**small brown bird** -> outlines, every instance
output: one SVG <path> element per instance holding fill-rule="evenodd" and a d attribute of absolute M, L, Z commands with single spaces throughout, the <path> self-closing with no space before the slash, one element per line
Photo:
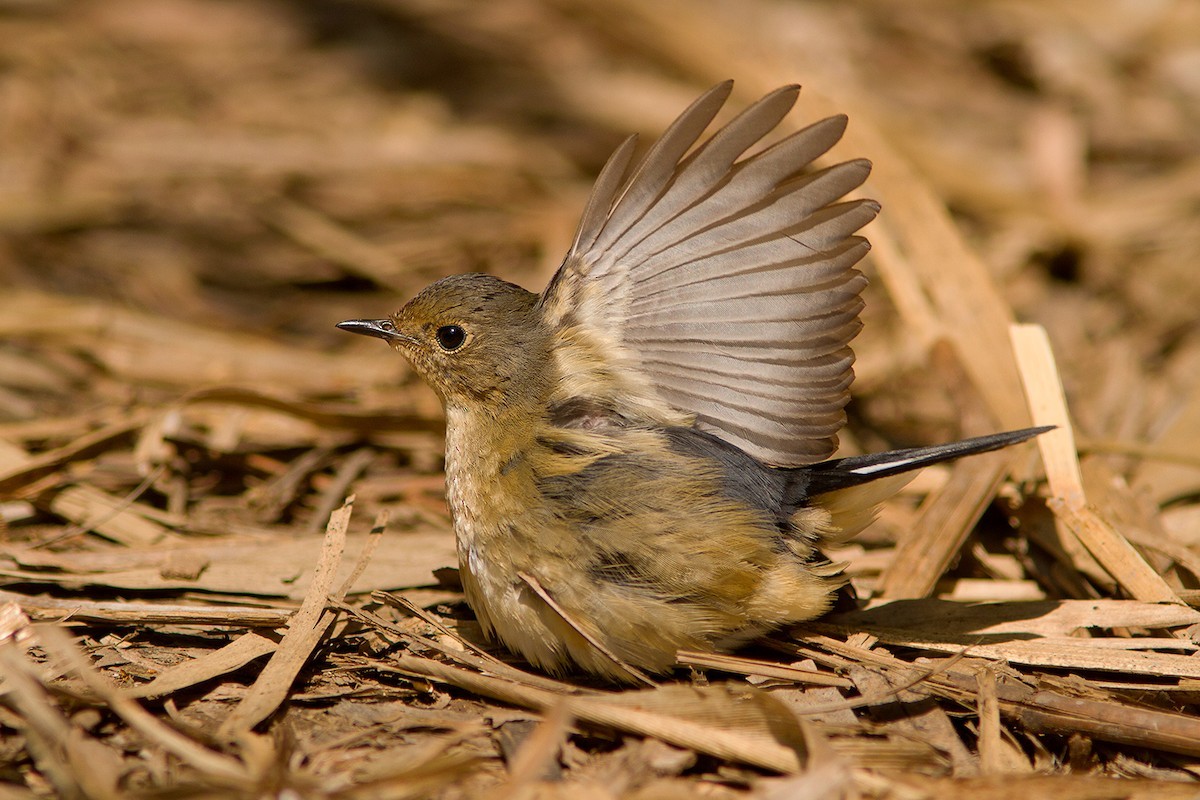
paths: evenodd
<path fill-rule="evenodd" d="M 845 417 L 864 278 L 854 267 L 870 246 L 854 233 L 879 212 L 873 200 L 838 201 L 866 179 L 871 165 L 860 159 L 817 170 L 805 169 L 841 137 L 846 117 L 824 119 L 749 156 L 744 153 L 776 127 L 795 103 L 799 87 L 787 86 L 769 94 L 696 146 L 732 90 L 728 81 L 706 92 L 677 119 L 630 173 L 634 136 L 620 145 L 599 176 L 565 261 L 540 296 L 486 274 L 451 276 L 429 286 L 390 318 L 341 322 L 338 328 L 383 339 L 406 357 L 443 400 L 447 418 L 446 474 L 465 595 L 486 631 L 542 669 L 559 673 L 572 665 L 623 682 L 671 669 L 679 649 L 717 651 L 736 647 L 774 628 L 822 615 L 843 580 L 816 548 L 821 541 L 851 536 L 870 522 L 876 506 L 921 466 L 1024 441 L 1043 429 L 1027 429 L 945 445 L 831 460 Z"/>

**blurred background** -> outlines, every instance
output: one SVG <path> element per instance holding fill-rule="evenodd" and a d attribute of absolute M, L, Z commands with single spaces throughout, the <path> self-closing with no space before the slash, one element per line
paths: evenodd
<path fill-rule="evenodd" d="M 393 418 L 391 435 L 425 434 L 421 470 L 436 474 L 438 404 L 382 346 L 334 331 L 338 319 L 389 313 L 430 280 L 453 272 L 488 271 L 537 289 L 559 263 L 592 179 L 610 151 L 629 131 L 649 141 L 702 89 L 727 76 L 738 80 L 731 112 L 783 82 L 804 84 L 795 124 L 844 111 L 851 129 L 834 156 L 871 158 L 877 167 L 864 192 L 883 201 L 882 219 L 866 231 L 877 246 L 863 268 L 871 276 L 846 450 L 930 442 L 1023 422 L 1002 323 L 1016 317 L 1048 328 L 1085 451 L 1118 454 L 1117 467 L 1156 503 L 1179 506 L 1164 517 L 1173 529 L 1200 537 L 1193 507 L 1200 425 L 1200 5 L 1172 0 L 907 2 L 744 0 L 725 2 L 514 0 L 490 4 L 449 0 L 77 0 L 2 0 L 0 18 L 0 434 L 34 452 L 65 444 L 129 409 L 168 402 L 204 387 L 240 387 L 294 403 L 343 403 Z M 196 435 L 208 442 L 270 436 L 269 427 L 195 419 Z M 110 483 L 127 488 L 146 472 L 144 451 L 122 475 Z"/>
<path fill-rule="evenodd" d="M 396 655 L 456 656 L 481 634 L 448 568 L 456 562 L 442 475 L 442 413 L 436 398 L 381 343 L 335 331 L 336 321 L 390 313 L 430 281 L 451 273 L 486 270 L 537 291 L 562 259 L 594 175 L 628 132 L 649 143 L 702 90 L 727 77 L 738 82 L 723 119 L 785 82 L 805 87 L 781 133 L 833 113 L 849 114 L 849 131 L 831 156 L 874 161 L 864 193 L 883 202 L 862 268 L 870 277 L 844 452 L 932 443 L 1029 424 L 1008 331 L 1013 320 L 1047 329 L 1074 420 L 1095 527 L 1111 526 L 1133 544 L 1119 565 L 1168 581 L 1167 596 L 1200 603 L 1200 4 L 1186 0 L 503 0 L 0 0 L 0 611 L 0 641 L 31 619 L 67 618 L 94 665 L 165 714 L 208 735 L 262 688 L 287 705 L 269 756 L 266 735 L 245 753 L 272 777 L 306 769 L 320 797 L 415 796 L 421 776 L 492 787 L 539 717 L 443 687 L 437 673 L 397 674 Z M 1195 699 L 1195 636 L 1131 641 L 1125 636 L 1194 624 L 1194 612 L 1179 605 L 1116 610 L 1093 599 L 1139 595 L 1094 562 L 1042 502 L 1033 446 L 926 471 L 843 553 L 859 597 L 934 598 L 892 608 L 928 642 L 947 633 L 943 608 L 1035 616 L 1005 646 L 1057 630 L 1055 661 L 1000 653 L 989 713 L 947 694 L 942 728 L 910 729 L 905 713 L 868 722 L 841 706 L 846 659 L 796 639 L 768 657 L 839 670 L 811 693 L 785 681 L 774 698 L 829 703 L 840 762 L 815 749 L 819 768 L 866 767 L 962 777 L 979 773 L 976 745 L 996 798 L 1012 796 L 1011 773 L 1086 772 L 1195 781 L 1194 715 L 1160 729 L 1121 697 L 1177 712 Z M 6 680 L 24 673 L 28 691 L 0 696 L 0 781 L 20 795 L 122 797 L 195 779 L 227 798 L 231 787 L 137 743 L 110 713 L 56 706 L 62 685 L 35 651 L 5 661 Z M 325 523 L 349 493 L 358 495 L 346 553 L 370 553 L 350 591 L 355 605 L 387 617 L 399 640 L 346 619 L 285 675 L 259 666 L 301 598 L 325 601 L 313 567 L 338 562 Z M 576 734 L 561 762 L 602 788 L 686 773 L 731 797 L 760 774 L 655 742 Z M 1070 714 L 1023 720 L 1023 705 L 996 710 L 996 681 L 1014 692 L 1068 685 Z M 1101 735 L 1137 746 L 1117 750 L 1080 734 L 1079 696 L 1103 702 Z M 1086 599 L 1065 622 L 1046 621 L 1056 605 L 974 606 L 975 601 Z M 893 793 L 875 776 L 862 796 L 977 796 L 955 784 Z M 353 789 L 368 762 L 399 781 L 393 795 Z M 534 737 L 548 748 L 569 722 L 556 712 Z M 76 771 L 51 769 L 62 742 L 77 744 Z M 979 642 L 974 626 L 953 643 L 951 665 Z M 863 668 L 858 694 L 891 694 Z M 391 513 L 387 536 L 368 538 L 370 519 Z M 1114 627 L 1104 649 L 1071 646 Z M 876 641 L 852 628 L 855 654 Z M 108 779 L 107 794 L 71 787 Z M 49 746 L 29 756 L 41 723 Z M 386 603 L 369 591 L 404 590 Z M 1086 797 L 1112 796 L 1109 780 Z"/>

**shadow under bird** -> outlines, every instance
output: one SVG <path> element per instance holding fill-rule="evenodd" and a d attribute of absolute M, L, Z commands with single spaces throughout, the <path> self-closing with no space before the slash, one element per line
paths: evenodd
<path fill-rule="evenodd" d="M 869 161 L 855 160 L 812 171 L 808 166 L 838 141 L 848 120 L 831 116 L 746 156 L 791 110 L 800 88 L 785 86 L 757 102 L 697 145 L 732 91 L 726 81 L 695 100 L 631 170 L 634 136 L 612 155 L 590 195 L 568 254 L 541 295 L 481 273 L 448 277 L 430 285 L 389 318 L 345 321 L 338 328 L 383 339 L 405 356 L 441 398 L 447 418 L 446 475 L 465 597 L 487 632 L 540 668 L 559 674 L 572 666 L 621 682 L 671 669 L 678 650 L 722 651 L 738 647 L 765 632 L 824 614 L 844 580 L 817 548 L 821 542 L 852 536 L 870 522 L 876 507 L 923 466 L 1024 441 L 1046 429 L 1026 429 L 942 445 L 832 460 L 853 376 L 850 343 L 858 331 L 864 277 L 854 267 L 870 247 L 856 232 L 880 210 L 872 200 L 841 200 L 868 177 Z"/>

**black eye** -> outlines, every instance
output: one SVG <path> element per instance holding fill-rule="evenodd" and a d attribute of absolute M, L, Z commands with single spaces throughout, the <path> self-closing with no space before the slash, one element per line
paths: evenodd
<path fill-rule="evenodd" d="M 436 332 L 436 339 L 443 350 L 450 351 L 457 350 L 464 342 L 466 337 L 466 333 L 460 326 L 454 325 L 446 325 L 439 328 Z"/>

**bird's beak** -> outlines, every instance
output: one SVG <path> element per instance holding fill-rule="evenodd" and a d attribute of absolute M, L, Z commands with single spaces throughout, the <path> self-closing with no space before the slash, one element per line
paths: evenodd
<path fill-rule="evenodd" d="M 389 319 L 355 319 L 337 323 L 336 327 L 342 330 L 358 334 L 379 338 L 388 342 L 401 341 L 408 341 L 410 338 L 397 331 L 393 322 Z"/>

